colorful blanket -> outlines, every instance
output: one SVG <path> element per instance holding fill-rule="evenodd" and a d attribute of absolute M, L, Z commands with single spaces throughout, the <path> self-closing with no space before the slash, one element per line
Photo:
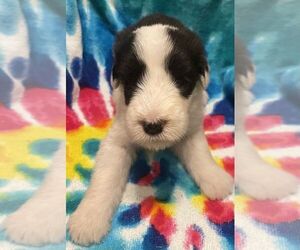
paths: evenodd
<path fill-rule="evenodd" d="M 207 49 L 212 73 L 209 91 L 210 99 L 205 120 L 205 127 L 209 143 L 216 160 L 220 166 L 233 175 L 233 88 L 233 15 L 233 6 L 231 1 L 218 2 L 212 1 L 114 1 L 113 5 L 111 1 L 71 1 L 67 2 L 67 53 L 68 57 L 67 72 L 67 178 L 67 211 L 70 215 L 76 208 L 82 198 L 90 180 L 95 155 L 113 120 L 114 109 L 111 100 L 110 72 L 111 66 L 111 48 L 116 32 L 147 14 L 161 12 L 178 18 L 201 36 Z M 133 165 L 122 201 L 113 219 L 111 232 L 99 244 L 89 247 L 89 249 L 143 249 L 147 250 L 162 249 L 233 249 L 234 223 L 232 198 L 222 201 L 211 201 L 204 196 L 178 160 L 168 150 L 156 154 L 152 162 L 148 162 L 142 151 Z M 74 244 L 68 238 L 67 249 L 85 249 Z"/>
<path fill-rule="evenodd" d="M 15 211 L 31 197 L 36 190 L 40 187 L 52 158 L 60 143 L 65 137 L 65 31 L 64 27 L 65 21 L 65 6 L 64 1 L 10 1 L 0 0 L 0 7 L 0 133 L 0 225 L 8 215 Z M 0 249 L 4 250 L 23 249 L 37 249 L 32 247 L 18 245 L 9 241 L 3 232 L 0 232 Z M 42 247 L 38 249 L 65 249 L 65 243 Z"/>

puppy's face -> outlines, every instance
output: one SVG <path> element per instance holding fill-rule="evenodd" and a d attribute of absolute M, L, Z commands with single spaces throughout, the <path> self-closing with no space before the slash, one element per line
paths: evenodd
<path fill-rule="evenodd" d="M 205 84 L 208 70 L 202 47 L 200 42 L 194 34 L 186 29 L 182 30 L 177 28 L 159 24 L 149 26 L 145 26 L 132 30 L 126 31 L 117 38 L 115 49 L 115 62 L 113 72 L 113 77 L 114 87 L 119 89 L 122 93 L 120 97 L 123 105 L 122 111 L 125 118 L 125 128 L 129 134 L 131 140 L 142 147 L 154 150 L 162 149 L 170 146 L 181 139 L 187 132 L 192 116 L 197 116 L 196 112 L 191 112 L 191 107 L 198 95 L 195 92 Z M 199 102 L 198 111 L 202 108 Z"/>

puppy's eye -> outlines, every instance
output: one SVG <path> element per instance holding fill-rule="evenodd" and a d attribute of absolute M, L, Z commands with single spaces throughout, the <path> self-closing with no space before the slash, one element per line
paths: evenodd
<path fill-rule="evenodd" d="M 124 91 L 125 101 L 126 105 L 128 105 L 134 93 L 138 87 L 138 83 L 142 80 L 143 76 L 145 75 L 146 67 L 145 63 L 138 58 L 134 52 L 135 51 L 128 51 L 128 53 L 124 55 L 124 57 L 117 62 L 116 63 L 114 67 L 114 76 L 124 87 Z"/>
<path fill-rule="evenodd" d="M 188 97 L 192 92 L 195 86 L 199 76 L 199 74 L 194 66 L 191 61 L 190 58 L 182 53 L 177 51 L 173 51 L 169 56 L 166 62 L 166 70 L 168 71 L 176 85 L 179 89 L 181 93 L 184 97 Z"/>

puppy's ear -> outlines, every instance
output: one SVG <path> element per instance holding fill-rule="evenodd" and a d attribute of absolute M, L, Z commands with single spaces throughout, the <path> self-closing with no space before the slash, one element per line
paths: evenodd
<path fill-rule="evenodd" d="M 125 29 L 118 33 L 117 33 L 115 41 L 113 48 L 113 61 L 114 59 L 113 65 L 111 81 L 113 88 L 116 89 L 120 84 L 120 80 L 123 68 L 121 64 L 122 64 L 122 58 L 124 58 L 129 49 L 132 45 L 134 37 L 132 33 L 132 28 L 130 27 Z"/>
<path fill-rule="evenodd" d="M 209 71 L 210 71 L 206 56 L 206 52 L 205 51 L 204 46 L 200 38 L 193 32 L 189 30 L 185 30 L 185 36 L 187 40 L 185 44 L 188 44 L 189 53 L 191 54 L 191 57 L 194 64 L 200 77 L 200 82 L 201 86 L 205 89 L 208 87 L 209 81 Z"/>
<path fill-rule="evenodd" d="M 195 33 L 188 31 L 190 33 L 186 36 L 191 40 L 186 43 L 191 45 L 190 46 L 189 50 L 190 49 L 192 57 L 194 64 L 195 65 L 200 76 L 200 82 L 201 86 L 205 89 L 208 87 L 209 81 L 209 75 L 210 69 L 207 61 L 206 54 L 202 41 L 200 39 Z"/>
<path fill-rule="evenodd" d="M 188 71 L 193 73 L 193 80 L 200 84 L 203 88 L 207 87 L 209 80 L 208 76 L 209 74 L 209 69 L 203 44 L 200 39 L 195 33 L 188 29 L 183 27 L 179 29 L 169 29 L 168 32 L 173 45 L 176 50 L 175 52 L 178 54 L 178 52 L 184 52 L 179 54 L 179 58 L 181 54 L 185 54 L 191 65 L 188 67 L 192 69 Z M 182 69 L 181 72 L 182 74 Z"/>

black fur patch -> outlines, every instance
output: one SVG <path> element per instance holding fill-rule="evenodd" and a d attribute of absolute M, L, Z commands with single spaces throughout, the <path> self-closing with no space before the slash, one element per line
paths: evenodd
<path fill-rule="evenodd" d="M 113 69 L 113 79 L 124 85 L 125 104 L 128 105 L 136 89 L 138 84 L 142 80 L 143 74 L 144 76 L 146 70 L 146 66 L 137 56 L 134 47 L 134 40 L 135 36 L 131 30 L 127 29 L 118 34 L 114 48 L 114 60 L 115 58 Z"/>
<path fill-rule="evenodd" d="M 167 30 L 170 37 L 170 41 L 173 43 L 174 47 L 170 54 L 166 60 L 166 70 L 171 74 L 174 81 L 184 97 L 188 97 L 192 92 L 196 84 L 196 82 L 200 80 L 201 75 L 204 75 L 205 71 L 208 71 L 208 67 L 201 42 L 195 34 L 186 28 L 176 19 L 160 14 L 154 14 L 145 17 L 134 25 L 129 27 L 118 33 L 114 47 L 114 56 L 113 79 L 124 85 L 125 104 L 128 105 L 134 93 L 143 77 L 146 72 L 146 65 L 138 57 L 134 49 L 134 43 L 135 35 L 132 31 L 144 26 L 150 26 L 156 24 L 163 24 L 178 28 L 175 30 L 171 29 Z"/>
<path fill-rule="evenodd" d="M 175 83 L 180 90 L 182 95 L 187 98 L 193 91 L 197 83 L 201 77 L 205 75 L 205 71 L 208 71 L 208 67 L 206 59 L 204 50 L 200 41 L 198 37 L 194 33 L 189 30 L 185 28 L 175 29 L 168 29 L 168 34 L 173 45 L 173 48 L 166 61 L 166 68 L 170 73 Z"/>

